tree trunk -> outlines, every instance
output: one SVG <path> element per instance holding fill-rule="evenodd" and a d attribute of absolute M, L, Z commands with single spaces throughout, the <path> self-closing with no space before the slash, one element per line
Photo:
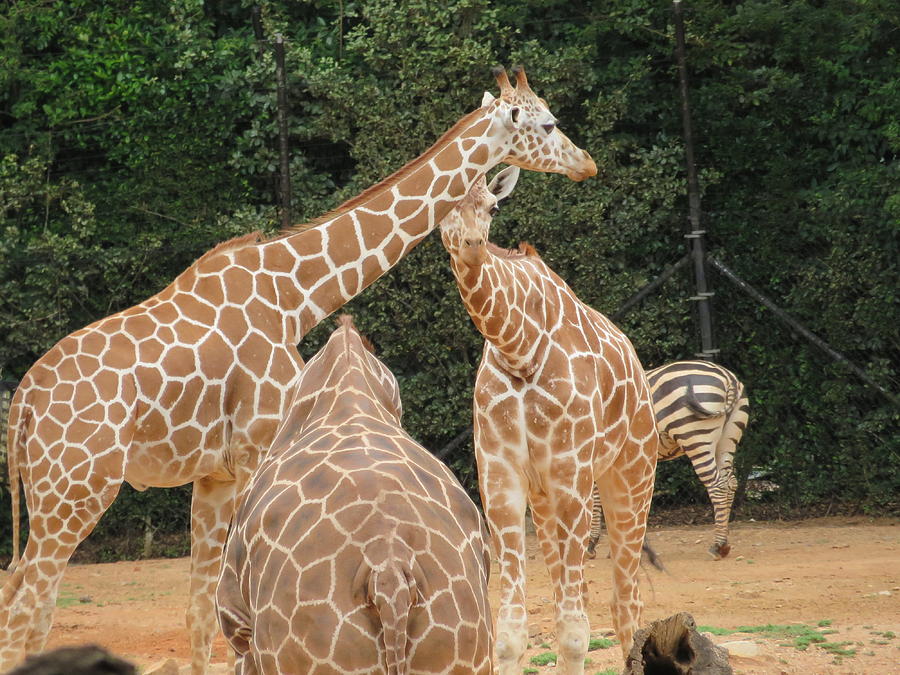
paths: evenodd
<path fill-rule="evenodd" d="M 688 613 L 681 612 L 666 619 L 657 621 L 635 633 L 633 644 L 626 660 L 626 666 L 623 675 L 732 675 L 733 671 L 729 665 L 727 652 L 697 632 L 694 618 Z"/>

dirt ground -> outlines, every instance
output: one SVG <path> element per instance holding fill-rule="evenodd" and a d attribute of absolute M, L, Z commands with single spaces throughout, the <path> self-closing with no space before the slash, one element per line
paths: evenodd
<path fill-rule="evenodd" d="M 711 526 L 652 529 L 648 537 L 668 568 L 666 574 L 646 567 L 641 580 L 645 609 L 644 624 L 685 610 L 693 615 L 698 625 L 724 629 L 771 624 L 800 624 L 827 635 L 825 647 L 814 643 L 800 651 L 792 638 L 763 633 L 739 633 L 715 636 L 716 642 L 744 641 L 756 646 L 757 656 L 730 657 L 735 673 L 900 673 L 900 520 L 860 517 L 776 523 L 734 522 L 731 557 L 716 562 L 705 554 L 711 538 Z M 184 621 L 188 584 L 188 559 L 163 559 L 69 567 L 62 586 L 49 647 L 94 642 L 132 660 L 144 669 L 172 658 L 180 667 L 189 664 L 189 646 Z M 528 542 L 528 603 L 531 643 L 525 666 L 538 673 L 553 671 L 553 665 L 531 665 L 530 658 L 555 650 L 552 593 L 533 535 Z M 612 636 L 607 600 L 610 593 L 610 561 L 601 557 L 588 563 L 586 572 L 591 595 L 590 619 L 593 638 Z M 615 646 L 591 651 L 586 673 L 619 672 L 622 667 L 620 649 Z M 221 635 L 215 643 L 213 663 L 224 664 L 227 650 Z M 498 576 L 491 580 L 492 604 L 496 607 Z M 225 665 L 216 665 L 214 672 L 225 672 Z"/>

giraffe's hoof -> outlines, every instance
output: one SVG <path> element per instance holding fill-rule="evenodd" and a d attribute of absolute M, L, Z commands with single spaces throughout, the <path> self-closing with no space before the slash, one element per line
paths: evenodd
<path fill-rule="evenodd" d="M 731 550 L 731 546 L 727 543 L 721 544 L 715 544 L 710 547 L 708 551 L 711 556 L 716 560 L 721 559 L 727 557 Z"/>
<path fill-rule="evenodd" d="M 596 558 L 596 550 L 592 547 L 589 546 L 586 550 L 586 556 L 587 558 L 592 560 Z"/>

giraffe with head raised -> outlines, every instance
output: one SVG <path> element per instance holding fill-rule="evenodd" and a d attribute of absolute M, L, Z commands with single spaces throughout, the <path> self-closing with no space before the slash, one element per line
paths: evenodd
<path fill-rule="evenodd" d="M 187 616 L 192 648 L 192 672 L 205 673 L 215 628 L 213 594 L 228 526 L 237 495 L 270 444 L 303 363 L 295 345 L 314 326 L 380 277 L 427 235 L 484 172 L 503 161 L 538 171 L 563 173 L 578 181 L 597 173 L 593 160 L 553 126 L 553 114 L 529 87 L 521 69 L 514 88 L 502 69 L 496 70 L 501 96 L 486 94 L 481 107 L 463 117 L 426 152 L 382 181 L 313 223 L 262 242 L 255 233 L 223 243 L 200 258 L 165 289 L 140 304 L 101 320 L 62 339 L 25 374 L 10 406 L 8 456 L 13 514 L 13 564 L 0 594 L 0 672 L 43 648 L 49 632 L 59 584 L 71 553 L 92 530 L 125 481 L 137 488 L 178 486 L 193 481 L 190 601 Z M 22 559 L 18 559 L 19 478 L 24 486 L 31 527 Z"/>
<path fill-rule="evenodd" d="M 220 622 L 227 639 L 238 655 L 236 673 L 427 673 L 490 674 L 492 631 L 487 589 L 490 561 L 489 536 L 478 509 L 450 471 L 403 430 L 398 384 L 345 315 L 324 347 L 307 363 L 282 426 L 243 497 L 227 545 L 217 597 Z"/>
<path fill-rule="evenodd" d="M 500 562 L 500 601 L 495 628 L 495 663 L 501 674 L 519 674 L 528 636 L 525 590 L 524 517 L 529 504 L 556 598 L 557 669 L 565 673 L 582 673 L 589 640 L 583 560 L 591 522 L 592 488 L 595 478 L 606 514 L 613 565 L 612 619 L 625 655 L 642 614 L 637 577 L 654 480 L 658 440 L 649 389 L 644 371 L 628 338 L 605 317 L 582 302 L 527 244 L 512 252 L 488 244 L 488 228 L 499 199 L 509 194 L 518 176 L 518 166 L 501 171 L 488 186 L 482 178 L 441 224 L 441 233 L 462 298 L 471 319 L 486 339 L 474 390 L 474 439 L 481 497 Z"/>

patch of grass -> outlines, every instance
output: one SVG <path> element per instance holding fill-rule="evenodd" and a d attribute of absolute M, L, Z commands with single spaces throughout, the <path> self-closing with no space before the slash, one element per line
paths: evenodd
<path fill-rule="evenodd" d="M 889 639 L 893 639 L 897 636 L 894 632 L 890 631 L 887 631 L 881 634 L 883 638 Z"/>
<path fill-rule="evenodd" d="M 842 657 L 855 656 L 857 652 L 856 649 L 845 649 L 846 645 L 850 645 L 854 643 L 850 641 L 845 641 L 841 642 L 825 642 L 818 644 L 820 648 L 836 656 Z"/>
<path fill-rule="evenodd" d="M 531 657 L 530 663 L 538 666 L 555 665 L 557 661 L 557 655 L 553 652 L 547 652 Z"/>
<path fill-rule="evenodd" d="M 827 627 L 831 625 L 832 624 L 832 620 L 820 620 L 817 624 L 818 627 Z"/>
<path fill-rule="evenodd" d="M 611 647 L 617 644 L 617 641 L 604 638 L 593 638 L 589 640 L 588 651 L 593 651 L 599 649 L 606 649 Z"/>
<path fill-rule="evenodd" d="M 544 641 L 546 642 L 542 642 L 539 646 L 544 649 L 549 649 L 552 647 L 551 646 L 548 642 Z"/>
<path fill-rule="evenodd" d="M 730 635 L 736 633 L 756 634 L 763 638 L 786 639 L 793 640 L 783 646 L 791 646 L 800 651 L 806 651 L 810 644 L 815 644 L 838 656 L 855 656 L 855 650 L 845 650 L 842 646 L 853 643 L 848 642 L 840 643 L 828 643 L 825 636 L 838 632 L 834 630 L 818 630 L 810 626 L 798 624 L 784 625 L 765 624 L 757 626 L 740 626 L 735 629 L 726 629 L 708 626 L 700 626 L 697 630 L 718 635 Z M 831 619 L 818 622 L 818 627 L 825 627 L 831 625 Z"/>
<path fill-rule="evenodd" d="M 736 632 L 735 630 L 721 628 L 710 626 L 698 626 L 697 630 L 700 632 L 707 632 L 712 634 L 721 636 L 726 635 L 730 635 Z"/>
<path fill-rule="evenodd" d="M 526 668 L 524 669 L 523 670 L 523 675 L 533 675 L 539 673 L 539 670 L 535 668 Z"/>
<path fill-rule="evenodd" d="M 80 604 L 82 604 L 80 600 L 77 597 L 66 594 L 60 594 L 57 599 L 56 604 L 57 608 L 65 608 Z"/>
<path fill-rule="evenodd" d="M 592 659 L 588 658 L 585 658 L 584 661 L 584 666 L 587 667 L 593 664 L 593 663 Z"/>
<path fill-rule="evenodd" d="M 609 668 L 602 671 L 597 671 L 592 675 L 619 675 L 619 671 L 614 668 Z"/>

